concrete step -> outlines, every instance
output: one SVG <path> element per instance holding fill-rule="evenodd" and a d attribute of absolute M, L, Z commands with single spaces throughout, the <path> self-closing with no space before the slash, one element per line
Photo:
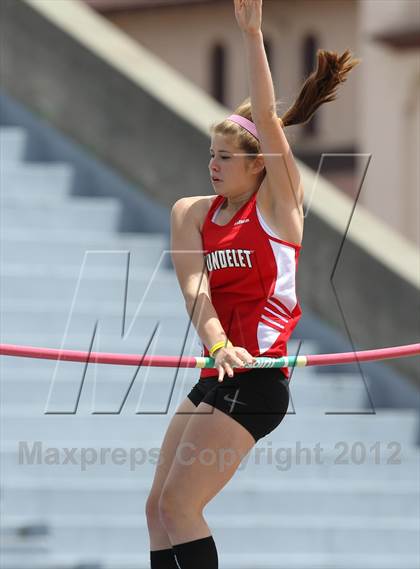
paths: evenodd
<path fill-rule="evenodd" d="M 303 553 L 268 553 L 262 552 L 245 553 L 226 553 L 218 551 L 220 566 L 224 569 L 278 569 L 284 567 L 292 569 L 418 569 L 419 563 L 419 556 L 406 554 L 362 554 L 352 553 L 338 554 L 309 552 Z M 30 560 L 13 556 L 0 556 L 3 561 L 2 569 L 67 569 L 79 569 L 83 566 L 87 569 L 150 569 L 150 558 L 148 552 L 130 554 L 128 553 L 99 555 L 79 554 L 72 552 L 65 554 L 58 552 L 47 557 L 42 555 L 33 555 Z"/>
<path fill-rule="evenodd" d="M 9 263 L 45 264 L 53 265 L 76 265 L 81 270 L 88 271 L 92 268 L 100 267 L 109 269 L 118 267 L 122 271 L 126 270 L 128 256 L 130 260 L 130 266 L 137 264 L 144 267 L 158 267 L 163 250 L 167 245 L 165 236 L 159 235 L 144 235 L 133 239 L 117 236 L 111 236 L 107 239 L 94 236 L 78 240 L 76 232 L 68 232 L 61 238 L 52 232 L 45 232 L 41 234 L 33 232 L 32 240 L 14 238 L 8 233 L 3 236 L 2 260 L 3 266 Z"/>
<path fill-rule="evenodd" d="M 37 237 L 37 229 L 41 229 L 44 234 L 46 230 L 82 230 L 112 232 L 118 228 L 119 217 L 121 212 L 121 205 L 115 198 L 101 197 L 92 198 L 84 197 L 73 197 L 72 199 L 58 204 L 53 201 L 42 201 L 35 204 L 32 199 L 27 208 L 19 204 L 2 204 L 2 226 L 8 233 L 8 240 L 12 239 L 12 235 L 9 230 L 24 230 L 29 240 Z"/>
<path fill-rule="evenodd" d="M 420 516 L 420 490 L 415 481 L 402 480 L 397 488 L 393 481 L 311 480 L 299 479 L 285 483 L 281 480 L 237 480 L 233 481 L 207 505 L 206 514 L 250 515 L 248 513 L 275 515 L 282 510 L 294 516 L 306 516 L 316 512 L 320 516 L 365 516 L 382 517 L 399 516 L 414 520 Z M 64 512 L 68 515 L 77 515 L 88 506 L 89 515 L 98 517 L 120 515 L 143 515 L 145 506 L 151 487 L 151 481 L 125 481 L 124 488 L 116 479 L 88 480 L 70 478 L 44 479 L 3 481 L 3 516 L 23 515 L 28 512 L 37 516 L 50 516 Z"/>
<path fill-rule="evenodd" d="M 343 554 L 367 554 L 416 555 L 418 551 L 418 521 L 402 517 L 389 517 L 383 518 L 363 516 L 346 517 L 336 516 L 251 515 L 207 515 L 206 519 L 220 550 L 226 553 L 254 553 L 261 550 L 267 553 L 294 553 L 298 551 L 309 551 L 320 554 L 328 553 Z M 136 554 L 149 551 L 149 541 L 144 516 L 119 516 L 105 517 L 100 520 L 90 515 L 62 515 L 47 517 L 52 527 L 52 545 L 55 551 L 66 553 L 74 552 L 75 542 L 80 555 Z M 10 520 L 20 519 L 11 515 Z"/>
<path fill-rule="evenodd" d="M 64 163 L 5 163 L 0 166 L 1 196 L 2 206 L 10 206 L 15 205 L 25 210 L 30 208 L 33 204 L 55 204 L 63 206 L 65 199 L 69 196 L 74 180 L 74 169 L 71 165 Z"/>
<path fill-rule="evenodd" d="M 178 297 L 184 302 L 180 287 L 173 272 L 162 268 L 156 273 L 145 271 L 142 275 L 138 270 L 136 276 L 132 275 L 132 266 L 127 280 L 126 274 L 121 271 L 119 275 L 113 274 L 109 275 L 105 278 L 104 272 L 84 275 L 83 280 L 89 288 L 94 291 L 94 297 L 89 299 L 90 304 L 96 303 L 100 304 L 108 302 L 114 298 L 120 299 L 122 290 L 125 290 L 127 283 L 127 294 L 141 299 L 143 294 L 147 291 L 148 297 L 169 299 L 174 295 L 178 303 Z M 11 307 L 11 301 L 18 301 L 23 304 L 26 299 L 31 302 L 37 302 L 49 301 L 51 306 L 62 305 L 63 301 L 73 298 L 78 284 L 78 275 L 62 274 L 50 275 L 47 270 L 42 274 L 37 271 L 31 272 L 32 266 L 28 266 L 26 272 L 9 271 L 6 267 L 2 274 L 1 281 L 3 302 Z M 30 278 L 30 286 L 26 280 Z"/>
<path fill-rule="evenodd" d="M 113 332 L 105 331 L 100 331 L 100 337 L 96 336 L 95 340 L 92 346 L 92 351 L 103 353 L 126 354 L 170 355 L 199 356 L 202 345 L 194 329 L 190 329 L 187 337 L 182 337 L 178 332 L 176 336 L 171 336 L 161 330 L 157 333 L 147 353 L 146 351 L 154 330 L 143 330 L 138 333 L 132 333 L 126 325 L 124 338 L 122 337 L 121 329 Z M 10 333 L 2 330 L 1 339 L 2 343 L 9 344 L 60 349 L 78 350 L 88 352 L 92 341 L 94 328 L 77 335 L 71 334 L 47 334 L 43 332 L 28 334 L 22 332 Z M 0 356 L 5 375 L 17 366 L 23 369 L 27 369 L 29 374 L 37 369 L 42 369 L 45 365 L 54 370 L 57 364 L 60 369 L 58 373 L 68 373 L 66 369 L 75 369 L 77 374 L 86 365 L 82 362 L 61 361 L 36 359 L 13 356 Z M 131 369 L 136 370 L 138 365 L 129 366 L 111 365 L 108 369 L 116 369 L 120 367 L 124 370 Z M 97 364 L 104 370 L 108 367 L 104 364 Z M 198 378 L 198 368 L 194 368 Z M 170 370 L 175 370 L 175 368 L 164 368 Z M 89 362 L 90 367 L 94 362 Z M 157 368 L 151 367 L 151 371 Z M 127 371 L 123 371 L 124 377 Z"/>
<path fill-rule="evenodd" d="M 0 163 L 2 166 L 21 162 L 24 158 L 27 140 L 27 136 L 26 132 L 23 128 L 8 126 L 9 127 L 2 126 L 0 129 Z"/>
<path fill-rule="evenodd" d="M 48 529 L 45 524 L 40 524 L 36 522 L 29 525 L 24 521 L 16 525 L 7 522 L 7 518 L 2 511 L 2 524 L 0 530 L 0 565 L 2 568 L 7 567 L 20 567 L 14 563 L 18 559 L 26 561 L 35 557 L 42 559 L 48 555 L 49 545 Z"/>
<path fill-rule="evenodd" d="M 128 271 L 129 278 L 127 282 L 140 281 L 144 283 L 144 288 L 150 281 L 155 287 L 168 282 L 173 283 L 176 278 L 173 270 L 165 267 L 163 263 L 169 252 L 162 250 L 161 263 L 156 271 L 154 267 L 147 267 L 143 265 L 131 263 L 127 266 L 130 259 L 127 253 L 123 256 L 119 265 L 109 266 L 94 265 L 90 266 L 88 271 L 84 270 L 83 279 L 98 285 L 114 286 L 114 282 L 120 283 L 121 279 L 126 280 Z M 21 282 L 26 279 L 35 280 L 53 281 L 59 278 L 58 288 L 61 287 L 62 282 L 69 279 L 72 284 L 72 291 L 74 291 L 74 284 L 80 277 L 80 265 L 74 265 L 42 263 L 17 263 L 11 262 L 2 266 L 2 283 L 10 278 L 14 278 Z M 123 233 L 117 235 L 130 239 L 138 239 L 144 237 L 150 237 L 150 234 L 143 234 Z M 28 294 L 30 290 L 23 288 L 29 298 L 38 297 L 34 294 Z M 95 232 L 94 236 L 91 232 L 89 238 L 97 238 L 99 233 Z M 74 235 L 76 243 L 81 232 Z M 60 290 L 56 290 L 57 298 L 60 298 Z M 161 236 L 161 245 L 164 246 L 164 240 Z M 97 286 L 99 295 L 101 286 Z"/>
<path fill-rule="evenodd" d="M 33 555 L 40 555 L 44 556 L 48 554 L 49 549 L 48 544 L 48 540 L 44 538 L 39 538 L 38 536 L 32 537 L 28 537 L 26 536 L 22 537 L 18 535 L 9 535 L 7 536 L 1 535 L 0 538 L 1 549 L 3 553 L 16 554 L 22 555 L 23 559 Z M 2 561 L 3 557 L 0 553 L 0 561 Z M 5 566 L 1 563 L 0 565 L 3 569 Z"/>
<path fill-rule="evenodd" d="M 138 296 L 137 302 L 125 302 L 123 295 L 126 289 L 121 286 L 118 295 L 108 297 L 108 301 L 98 302 L 94 295 L 92 290 L 92 301 L 89 295 L 90 291 L 81 290 L 81 284 L 77 283 L 76 298 L 70 298 L 67 302 L 54 299 L 42 301 L 36 298 L 21 300 L 2 299 L 3 307 L 3 328 L 13 331 L 15 326 L 12 321 L 26 318 L 26 326 L 28 331 L 32 330 L 35 323 L 35 329 L 39 330 L 39 320 L 40 316 L 44 317 L 50 331 L 55 331 L 54 326 L 61 327 L 62 322 L 67 320 L 71 314 L 75 322 L 87 318 L 101 316 L 105 319 L 120 319 L 122 315 L 122 309 L 125 309 L 126 319 L 134 317 L 138 311 L 138 317 L 162 319 L 166 317 L 182 320 L 189 319 L 180 289 L 173 291 L 173 301 L 164 296 L 157 297 L 156 292 L 154 299 L 150 298 L 152 292 L 147 291 L 146 296 Z"/>
<path fill-rule="evenodd" d="M 26 282 L 27 297 L 13 297 L 13 291 L 9 285 L 2 290 L 9 295 L 2 294 L 2 302 L 8 323 L 6 328 L 11 331 L 17 326 L 13 324 L 13 319 L 27 318 L 29 329 L 33 329 L 30 322 L 39 322 L 38 317 L 41 313 L 45 314 L 52 325 L 61 327 L 62 320 L 67 320 L 70 314 L 76 319 L 92 316 L 98 317 L 102 315 L 108 318 L 117 318 L 125 314 L 127 319 L 138 311 L 138 316 L 159 317 L 169 316 L 173 318 L 189 319 L 183 295 L 177 283 L 166 282 L 159 285 L 153 282 L 149 284 L 131 279 L 127 282 L 122 278 L 118 283 L 112 284 L 105 283 L 96 291 L 91 281 L 82 278 L 73 282 L 73 289 L 67 297 L 56 298 L 55 291 L 62 295 L 58 285 L 52 280 L 45 286 L 51 296 L 46 295 L 44 289 L 38 297 L 33 289 L 29 290 Z M 24 283 L 21 283 L 19 292 L 25 294 Z"/>
<path fill-rule="evenodd" d="M 297 410 L 308 407 L 316 408 L 321 411 L 336 410 L 363 409 L 362 404 L 365 393 L 364 385 L 358 376 L 334 375 L 328 374 L 326 380 L 321 380 L 322 373 L 310 377 L 301 375 L 298 380 L 296 376 L 290 385 L 291 404 Z M 27 370 L 26 374 L 6 373 L 1 381 L 2 399 L 4 405 L 32 404 L 37 407 L 46 405 L 50 389 L 54 389 L 54 401 L 59 405 L 74 400 L 74 394 L 82 378 L 82 374 L 76 375 L 74 373 L 60 374 L 59 380 L 54 384 L 52 375 L 34 374 L 33 370 Z M 84 377 L 83 396 L 91 399 L 92 403 L 96 401 L 98 405 L 107 404 L 120 400 L 129 382 L 127 373 L 116 377 L 115 370 L 107 370 L 107 378 L 102 373 L 102 368 L 98 369 L 96 377 L 94 368 L 89 366 Z M 148 381 L 144 373 L 137 377 L 137 381 L 143 385 L 147 393 L 147 399 L 157 405 L 161 401 L 162 395 L 172 383 L 173 378 L 168 376 L 167 368 L 156 368 L 152 381 Z M 189 385 L 183 385 L 182 377 L 178 376 L 176 381 L 174 395 L 189 389 Z M 319 382 L 325 381 L 325 385 Z"/>
<path fill-rule="evenodd" d="M 125 399 L 104 407 L 95 406 L 93 410 L 89 401 L 80 400 L 76 415 L 74 411 L 77 401 L 77 392 L 72 402 L 63 407 L 51 402 L 46 409 L 20 405 L 16 407 L 8 406 L 2 408 L 4 440 L 42 440 L 51 436 L 51 432 L 59 432 L 62 439 L 71 438 L 79 440 L 102 437 L 110 441 L 116 432 L 124 434 L 128 442 L 140 441 L 142 436 L 150 437 L 152 433 L 158 438 L 163 438 L 168 423 L 167 410 L 171 405 L 170 393 L 163 393 L 158 407 L 147 400 L 139 403 L 134 391 Z M 306 408 L 293 412 L 288 411 L 281 424 L 269 434 L 269 440 L 276 444 L 297 441 L 304 443 L 321 444 L 333 443 L 346 454 L 346 449 L 359 442 L 369 448 L 380 441 L 386 444 L 393 442 L 397 446 L 411 445 L 415 442 L 418 429 L 418 413 L 414 410 L 381 410 L 373 415 L 324 415 Z M 206 413 L 205 419 L 212 420 L 211 414 Z M 122 414 L 116 414 L 123 403 Z M 138 428 L 133 430 L 133 421 Z"/>
<path fill-rule="evenodd" d="M 69 314 L 61 323 L 54 319 L 41 315 L 37 326 L 34 318 L 15 315 L 16 319 L 10 318 L 14 315 L 9 313 L 3 317 L 3 328 L 1 338 L 3 343 L 37 346 L 41 345 L 41 338 L 46 332 L 52 343 L 42 342 L 42 347 L 63 348 L 88 351 L 91 340 L 93 336 L 96 322 L 98 322 L 97 336 L 92 351 L 118 353 L 131 353 L 136 354 L 143 353 L 157 326 L 159 327 L 149 354 L 172 355 L 180 355 L 184 340 L 191 336 L 198 337 L 194 327 L 186 318 L 183 319 L 177 316 L 164 318 L 160 313 L 150 317 L 141 310 L 136 318 L 134 314 L 125 314 L 124 339 L 122 337 L 122 332 L 124 320 L 124 310 L 121 306 L 121 317 L 113 317 L 98 313 L 81 317 L 73 315 L 69 305 Z M 201 351 L 201 344 L 199 350 L 195 347 L 191 355 L 199 356 Z M 23 335 L 21 331 L 26 324 L 28 328 Z M 114 344 L 108 342 L 110 338 L 114 339 Z M 75 342 L 70 338 L 76 336 Z M 123 346 L 123 352 L 119 346 Z"/>
<path fill-rule="evenodd" d="M 89 408 L 104 408 L 109 409 L 120 405 L 127 393 L 131 401 L 138 401 L 140 405 L 158 409 L 179 403 L 184 399 L 198 380 L 199 370 L 181 370 L 177 375 L 175 369 L 163 368 L 141 368 L 138 372 L 130 366 L 120 366 L 113 372 L 120 377 L 111 388 L 107 379 L 101 375 L 102 368 L 95 371 L 94 367 L 89 367 L 85 376 L 81 368 L 75 372 L 73 378 L 58 375 L 54 381 L 52 376 L 47 378 L 41 383 L 16 381 L 12 388 L 10 382 L 7 386 L 3 380 L 1 384 L 2 404 L 3 408 L 15 409 L 20 408 L 29 413 L 31 408 L 36 415 L 45 409 L 66 409 L 75 405 L 80 391 L 80 404 Z M 28 392 L 23 396 L 24 385 L 28 385 Z M 8 375 L 3 371 L 3 377 Z"/>
<path fill-rule="evenodd" d="M 96 364 L 93 360 L 88 363 L 82 362 L 47 360 L 14 356 L 1 356 L 2 377 L 0 383 L 2 389 L 13 389 L 13 384 L 22 386 L 32 384 L 43 390 L 48 389 L 49 382 L 58 381 L 63 385 L 63 390 L 71 390 L 71 384 L 84 377 L 86 387 L 96 382 L 106 390 L 116 389 L 128 382 L 135 372 L 139 372 L 137 379 L 142 380 L 150 376 L 149 383 L 163 389 L 170 383 L 171 379 L 177 377 L 177 384 L 186 375 L 198 379 L 200 368 L 151 366 L 145 365 L 126 365 Z M 168 336 L 158 345 L 168 347 L 168 351 L 165 355 L 188 357 L 190 355 L 187 350 L 176 352 L 179 341 L 174 347 L 173 338 Z M 139 354 L 139 363 L 142 354 L 140 338 L 137 337 L 137 349 L 132 341 L 130 348 L 125 345 L 117 354 Z M 189 338 L 189 345 L 194 345 L 191 338 Z M 98 353 L 104 352 L 101 345 Z M 87 354 L 90 346 L 85 346 Z M 143 336 L 144 344 L 146 344 L 145 336 Z M 151 354 L 156 353 L 149 350 Z"/>
<path fill-rule="evenodd" d="M 147 314 L 144 304 L 138 306 L 138 311 L 133 312 L 129 311 L 124 312 L 124 306 L 121 301 L 120 314 L 114 315 L 106 312 L 98 307 L 97 311 L 90 309 L 89 313 L 78 312 L 78 305 L 74 309 L 71 303 L 68 304 L 67 310 L 60 315 L 52 314 L 48 311 L 43 314 L 42 311 L 18 311 L 3 309 L 2 324 L 5 335 L 14 334 L 25 328 L 25 333 L 31 333 L 35 336 L 43 330 L 48 330 L 50 334 L 62 335 L 67 328 L 69 333 L 76 334 L 92 330 L 95 322 L 99 320 L 99 325 L 102 331 L 117 334 L 121 329 L 123 318 L 125 318 L 126 323 L 133 327 L 131 333 L 151 332 L 158 322 L 165 335 L 172 336 L 180 335 L 185 336 L 189 327 L 193 326 L 187 313 L 182 314 L 182 305 L 171 305 L 169 314 L 164 313 L 162 307 L 156 310 L 155 314 L 151 315 Z"/>

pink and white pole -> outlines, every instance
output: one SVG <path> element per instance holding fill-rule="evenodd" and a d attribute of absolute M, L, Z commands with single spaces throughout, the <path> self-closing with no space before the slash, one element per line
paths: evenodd
<path fill-rule="evenodd" d="M 56 349 L 8 344 L 0 344 L 0 355 L 7 356 L 78 362 L 92 362 L 104 364 L 138 366 L 165 367 L 210 368 L 214 368 L 214 359 L 210 357 L 149 356 L 145 355 L 78 351 L 74 350 L 60 350 Z M 299 367 L 344 364 L 359 361 L 374 361 L 406 357 L 420 356 L 420 343 L 406 345 L 361 351 L 330 354 L 287 356 L 277 358 L 257 357 L 255 363 L 245 367 L 260 368 Z"/>

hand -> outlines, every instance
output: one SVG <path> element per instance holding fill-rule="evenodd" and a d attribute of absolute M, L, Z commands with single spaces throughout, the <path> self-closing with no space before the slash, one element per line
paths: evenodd
<path fill-rule="evenodd" d="M 222 348 L 216 351 L 215 358 L 215 366 L 219 371 L 218 382 L 223 381 L 225 371 L 231 378 L 234 373 L 232 367 L 246 367 L 256 362 L 256 358 L 249 354 L 249 352 L 244 348 L 231 346 Z"/>
<path fill-rule="evenodd" d="M 261 29 L 262 17 L 262 0 L 234 0 L 235 10 L 235 15 L 240 29 L 244 32 L 252 34 L 258 33 Z"/>

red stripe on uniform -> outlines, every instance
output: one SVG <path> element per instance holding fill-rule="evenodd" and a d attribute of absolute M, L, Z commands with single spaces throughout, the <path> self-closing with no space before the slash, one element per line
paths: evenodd
<path fill-rule="evenodd" d="M 264 315 L 262 315 L 260 321 L 266 325 L 280 332 L 284 332 L 284 328 L 281 328 L 270 321 L 266 321 L 264 317 Z"/>
<path fill-rule="evenodd" d="M 287 309 L 285 305 L 278 300 L 278 299 L 274 297 L 270 297 L 269 301 L 274 304 L 276 305 L 279 310 L 282 309 L 285 313 L 287 316 L 291 317 L 292 315 L 289 309 Z"/>
<path fill-rule="evenodd" d="M 287 323 L 289 320 L 289 318 L 281 313 L 275 311 L 273 306 L 272 305 L 268 306 L 264 306 L 263 310 L 268 312 L 266 315 L 272 318 L 273 318 L 273 316 L 278 318 L 284 322 Z"/>

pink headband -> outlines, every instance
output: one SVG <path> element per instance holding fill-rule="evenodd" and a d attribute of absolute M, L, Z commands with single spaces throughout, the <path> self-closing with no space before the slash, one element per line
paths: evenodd
<path fill-rule="evenodd" d="M 253 135 L 259 141 L 259 137 L 258 132 L 254 123 L 246 118 L 242 116 L 234 114 L 233 114 L 228 117 L 228 121 L 229 120 L 238 124 Z"/>

